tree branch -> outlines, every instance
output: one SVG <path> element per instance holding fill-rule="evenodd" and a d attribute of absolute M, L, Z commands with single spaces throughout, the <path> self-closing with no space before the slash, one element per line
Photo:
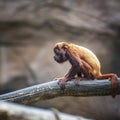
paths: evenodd
<path fill-rule="evenodd" d="M 0 102 L 0 120 L 18 120 L 16 119 L 21 120 L 93 120 L 91 119 L 84 118 L 80 116 L 76 116 L 63 113 L 60 112 L 55 109 L 47 110 L 40 109 L 32 107 L 31 107 L 20 105 L 15 104 L 6 102 Z"/>
<path fill-rule="evenodd" d="M 6 94 L 0 95 L 0 100 L 5 101 L 10 101 L 24 104 L 28 104 L 37 102 L 43 100 L 45 100 L 57 97 L 64 96 L 78 96 L 76 97 L 85 96 L 83 97 L 92 96 L 106 96 L 111 95 L 111 81 L 109 80 L 101 80 L 85 81 L 81 81 L 76 85 L 74 81 L 73 80 L 66 83 L 64 91 L 58 84 L 59 79 L 55 81 L 53 81 L 41 84 L 36 85 L 26 88 L 12 92 Z M 118 78 L 118 85 L 117 94 L 120 94 L 120 78 Z"/>

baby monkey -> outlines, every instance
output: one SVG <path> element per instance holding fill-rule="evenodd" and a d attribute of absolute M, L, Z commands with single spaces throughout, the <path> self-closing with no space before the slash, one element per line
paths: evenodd
<path fill-rule="evenodd" d="M 78 80 L 82 80 L 99 79 L 110 79 L 112 82 L 112 87 L 111 91 L 112 97 L 114 97 L 116 96 L 116 92 L 118 85 L 118 77 L 117 75 L 113 73 L 107 74 L 102 74 L 100 69 L 101 67 L 100 63 L 98 59 L 94 53 L 90 50 L 84 47 L 80 46 L 70 43 L 70 44 L 66 42 L 62 42 L 55 44 L 54 49 L 53 48 L 55 56 L 54 57 L 55 61 L 59 63 L 62 63 L 68 60 L 70 62 L 71 66 L 71 68 L 66 75 L 62 78 L 60 78 L 60 85 L 65 86 L 65 83 L 69 80 L 75 78 L 75 80 L 76 80 L 76 83 Z M 78 77 L 76 78 L 74 77 L 77 75 Z"/>

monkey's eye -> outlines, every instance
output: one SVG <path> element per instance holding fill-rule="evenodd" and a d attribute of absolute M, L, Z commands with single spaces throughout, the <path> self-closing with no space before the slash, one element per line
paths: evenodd
<path fill-rule="evenodd" d="M 68 48 L 68 46 L 63 46 L 62 48 L 65 50 L 69 49 Z"/>

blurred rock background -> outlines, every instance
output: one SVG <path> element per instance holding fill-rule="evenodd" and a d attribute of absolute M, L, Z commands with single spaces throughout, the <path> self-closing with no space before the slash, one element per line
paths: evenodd
<path fill-rule="evenodd" d="M 69 63 L 60 64 L 56 63 L 53 59 L 53 52 L 52 48 L 56 42 L 65 41 L 74 43 L 88 48 L 92 50 L 98 57 L 101 63 L 103 73 L 107 73 L 112 72 L 116 73 L 120 76 L 120 63 L 119 61 L 120 57 L 119 53 L 120 49 L 120 2 L 119 0 L 33 0 L 0 0 L 0 92 L 1 94 L 5 93 L 29 86 L 36 84 L 43 83 L 52 80 L 56 77 L 61 77 L 67 72 L 70 67 Z M 98 120 L 120 120 L 120 97 L 118 96 L 114 99 L 110 96 L 108 97 L 70 97 L 66 97 L 58 98 L 41 102 L 33 105 L 40 107 L 47 108 L 54 107 L 61 111 L 69 113 L 74 114 L 80 115 L 88 118 L 92 118 Z"/>

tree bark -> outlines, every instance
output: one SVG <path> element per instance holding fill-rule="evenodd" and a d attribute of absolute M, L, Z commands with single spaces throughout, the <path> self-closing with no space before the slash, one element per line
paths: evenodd
<path fill-rule="evenodd" d="M 111 95 L 111 81 L 107 80 L 102 80 L 84 81 L 80 81 L 77 85 L 74 81 L 70 81 L 66 83 L 65 88 L 66 89 L 62 89 L 58 84 L 58 80 L 49 82 L 41 84 L 40 84 L 30 87 L 19 90 L 12 92 L 6 94 L 0 95 L 0 100 L 5 101 L 10 101 L 24 104 L 28 104 L 35 103 L 39 101 L 46 100 L 57 97 L 66 96 L 75 96 L 79 97 L 82 96 L 86 97 L 91 96 L 106 96 Z M 118 85 L 117 94 L 120 94 L 120 78 L 118 81 L 119 84 Z"/>

